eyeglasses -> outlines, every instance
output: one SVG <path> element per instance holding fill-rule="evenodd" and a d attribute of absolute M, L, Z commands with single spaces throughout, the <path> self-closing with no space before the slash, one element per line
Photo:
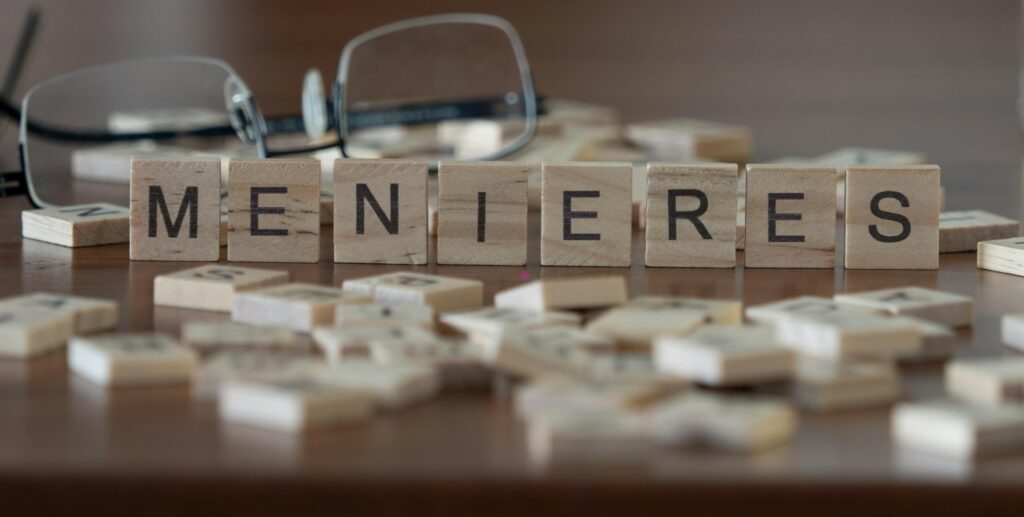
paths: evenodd
<path fill-rule="evenodd" d="M 360 35 L 345 45 L 328 99 L 318 70 L 309 70 L 302 85 L 302 116 L 264 116 L 245 82 L 230 65 L 220 60 L 202 57 L 174 57 L 118 62 L 71 72 L 36 85 L 25 95 L 20 112 L 8 104 L 3 111 L 20 119 L 21 172 L 0 175 L 0 197 L 26 193 L 35 206 L 108 202 L 127 206 L 131 156 L 217 156 L 223 159 L 304 154 L 321 158 L 325 178 L 335 157 L 378 158 L 400 157 L 430 160 L 496 160 L 527 145 L 537 128 L 538 107 L 525 50 L 514 28 L 502 18 L 478 14 L 451 14 L 411 19 L 390 24 Z"/>

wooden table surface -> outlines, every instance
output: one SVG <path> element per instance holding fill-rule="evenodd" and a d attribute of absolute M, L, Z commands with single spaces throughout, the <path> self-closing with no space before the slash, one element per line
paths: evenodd
<path fill-rule="evenodd" d="M 101 390 L 69 374 L 61 354 L 27 362 L 0 361 L 0 507 L 4 516 L 46 511 L 185 515 L 189 512 L 262 514 L 561 513 L 710 514 L 738 510 L 816 515 L 939 512 L 953 510 L 1019 514 L 1024 498 L 1024 455 L 962 464 L 903 454 L 890 444 L 888 409 L 803 417 L 793 446 L 754 456 L 659 450 L 645 463 L 628 465 L 532 464 L 527 455 L 524 430 L 501 395 L 478 393 L 450 394 L 408 411 L 380 416 L 367 425 L 296 438 L 219 423 L 212 401 L 196 400 L 187 389 Z M 983 208 L 1012 217 L 1020 217 L 1021 140 L 1017 117 L 1015 36 L 1021 21 L 1015 1 L 797 2 L 756 4 L 732 0 L 708 2 L 500 2 L 492 7 L 520 27 L 544 93 L 616 104 L 628 119 L 688 115 L 751 124 L 757 144 L 755 160 L 822 153 L 846 144 L 924 151 L 942 167 L 949 208 Z M 88 2 L 47 0 L 49 21 L 26 84 L 75 67 L 140 54 L 202 53 L 229 58 L 273 112 L 295 108 L 301 70 L 315 62 L 329 75 L 344 39 L 385 21 L 426 12 L 479 9 L 464 1 L 396 2 L 393 9 L 350 8 L 351 2 L 305 2 L 300 9 L 273 2 L 170 3 L 157 0 Z M 959 335 L 959 356 L 1010 354 L 1000 343 L 998 323 L 1002 313 L 1024 310 L 1024 278 L 976 270 L 974 253 L 942 255 L 940 271 L 726 270 L 649 269 L 642 266 L 642 237 L 634 234 L 634 266 L 610 271 L 628 275 L 631 293 L 740 298 L 749 305 L 795 296 L 912 285 L 943 289 L 976 297 L 976 325 Z M 152 277 L 190 264 L 129 261 L 126 244 L 76 250 L 20 239 L 21 200 L 0 199 L 0 297 L 43 290 L 106 297 L 120 302 L 123 329 L 176 331 L 183 320 L 227 316 L 152 306 Z M 336 285 L 347 279 L 396 269 L 389 267 L 332 264 L 326 237 L 320 264 L 284 264 L 296 280 Z M 419 270 L 482 279 L 488 295 L 520 282 L 521 267 L 434 267 Z M 940 364 L 904 368 L 903 391 L 909 400 L 942 394 Z M 596 272 L 591 268 L 539 268 L 535 246 L 527 272 L 531 278 Z M 11 130 L 1 137 L 0 166 L 15 163 Z M 18 18 L 0 10 L 5 42 Z M 26 1 L 14 0 L 11 9 L 19 14 Z"/>

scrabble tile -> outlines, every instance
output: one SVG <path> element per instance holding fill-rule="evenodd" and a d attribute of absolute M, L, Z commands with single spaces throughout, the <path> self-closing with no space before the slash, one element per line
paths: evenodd
<path fill-rule="evenodd" d="M 692 392 L 671 399 L 655 407 L 649 419 L 652 436 L 657 443 L 667 446 L 703 447 L 708 449 L 750 453 L 769 450 L 790 443 L 796 435 L 798 428 L 798 416 L 788 404 L 774 399 L 737 395 L 721 395 L 699 392 Z"/>
<path fill-rule="evenodd" d="M 922 341 L 921 348 L 917 351 L 909 351 L 896 357 L 901 364 L 908 364 L 947 360 L 954 354 L 957 343 L 957 337 L 955 331 L 949 326 L 913 317 L 897 317 L 910 322 L 918 327 Z"/>
<path fill-rule="evenodd" d="M 201 350 L 249 348 L 263 349 L 270 348 L 295 348 L 298 344 L 298 336 L 290 329 L 284 327 L 247 325 L 233 322 L 222 322 L 190 321 L 182 325 L 181 334 L 181 340 L 184 345 Z"/>
<path fill-rule="evenodd" d="M 669 267 L 715 267 L 730 268 L 736 265 L 736 226 L 737 210 L 736 201 L 737 167 L 733 164 L 678 165 L 652 163 L 648 165 L 646 192 L 646 265 Z"/>
<path fill-rule="evenodd" d="M 325 367 L 323 363 L 306 356 L 279 350 L 227 349 L 212 353 L 202 364 L 196 379 L 195 387 L 197 394 L 201 396 L 216 395 L 220 385 L 229 380 L 267 381 L 301 379 L 309 378 Z"/>
<path fill-rule="evenodd" d="M 610 276 L 579 276 L 539 280 L 530 282 L 496 293 L 494 299 L 494 306 L 501 308 L 516 308 L 537 311 L 543 311 L 563 309 L 585 309 L 606 307 L 625 303 L 628 297 L 625 277 L 616 275 Z"/>
<path fill-rule="evenodd" d="M 578 314 L 564 311 L 538 311 L 515 308 L 487 307 L 478 310 L 462 312 L 446 313 L 440 317 L 440 321 L 452 328 L 470 337 L 471 341 L 486 341 L 493 337 L 510 330 L 554 326 L 560 326 L 579 327 L 582 319 Z"/>
<path fill-rule="evenodd" d="M 221 419 L 227 422 L 252 426 L 280 432 L 293 433 L 365 421 L 371 417 L 373 407 L 371 397 L 363 392 L 310 379 L 294 379 L 271 381 L 228 381 L 221 386 L 219 392 L 219 414 Z"/>
<path fill-rule="evenodd" d="M 1024 314 L 1014 313 L 1016 314 L 1004 314 L 1001 319 L 1001 330 L 1002 342 L 1009 346 L 1018 350 L 1024 351 Z"/>
<path fill-rule="evenodd" d="M 977 250 L 977 268 L 1020 276 L 1024 276 L 1024 238 L 1017 237 L 1006 239 L 979 242 Z"/>
<path fill-rule="evenodd" d="M 224 264 L 212 264 L 156 276 L 154 280 L 154 305 L 178 307 L 190 309 L 231 312 L 235 293 L 283 284 L 288 281 L 290 274 L 286 271 L 247 268 Z"/>
<path fill-rule="evenodd" d="M 834 165 L 844 174 L 847 167 L 854 166 L 886 166 L 921 165 L 926 163 L 926 156 L 922 153 L 907 151 L 889 150 L 855 147 L 844 147 L 809 160 L 816 164 L 829 164 Z"/>
<path fill-rule="evenodd" d="M 558 414 L 617 414 L 648 409 L 659 402 L 686 392 L 690 385 L 684 381 L 666 383 L 625 383 L 575 379 L 554 376 L 543 378 L 522 386 L 515 391 L 515 412 L 521 418 L 528 420 L 547 417 Z"/>
<path fill-rule="evenodd" d="M 877 309 L 891 314 L 915 317 L 953 327 L 965 327 L 973 324 L 974 302 L 971 297 L 935 290 L 911 286 L 848 294 L 835 295 L 835 299 L 838 304 Z"/>
<path fill-rule="evenodd" d="M 315 377 L 319 382 L 369 394 L 377 408 L 388 410 L 402 409 L 435 397 L 439 392 L 441 384 L 436 370 L 429 365 L 412 363 L 386 364 L 356 360 L 333 365 L 318 372 Z"/>
<path fill-rule="evenodd" d="M 1024 449 L 1024 412 L 1019 407 L 1003 406 L 982 406 L 947 400 L 935 400 L 916 403 L 903 403 L 894 408 L 892 418 L 892 435 L 897 446 L 906 450 L 958 460 L 966 460 L 981 456 L 1019 452 Z"/>
<path fill-rule="evenodd" d="M 898 400 L 900 395 L 899 377 L 895 369 L 890 363 L 881 361 L 835 361 L 818 359 L 810 357 L 801 357 L 798 362 L 795 381 L 790 389 L 794 400 L 801 408 L 816 411 L 837 411 L 867 408 L 888 405 Z"/>
<path fill-rule="evenodd" d="M 125 243 L 129 241 L 129 209 L 106 203 L 94 203 L 69 206 L 42 208 L 22 211 L 22 237 L 69 247 L 81 247 Z"/>
<path fill-rule="evenodd" d="M 181 346 L 173 339 L 163 334 L 145 333 L 122 333 L 86 337 L 78 336 L 69 341 L 68 364 L 71 371 L 96 384 L 107 386 L 131 386 L 185 383 L 190 381 L 197 364 L 195 352 Z"/>
<path fill-rule="evenodd" d="M 846 176 L 846 210 L 845 267 L 849 269 L 937 269 L 939 264 L 939 193 L 940 171 L 939 166 L 921 165 L 901 167 L 849 167 Z"/>
<path fill-rule="evenodd" d="M 73 316 L 68 313 L 36 308 L 24 308 L 9 306 L 0 307 L 0 358 L 27 358 L 43 354 L 63 347 L 73 332 Z"/>
<path fill-rule="evenodd" d="M 659 371 L 676 374 L 706 385 L 720 387 L 750 385 L 788 380 L 793 376 L 795 365 L 795 354 L 776 341 L 774 328 L 766 326 L 711 325 L 702 327 L 686 335 L 663 335 L 654 341 L 654 361 Z"/>
<path fill-rule="evenodd" d="M 630 266 L 631 255 L 632 166 L 625 163 L 595 163 L 574 162 L 570 163 L 544 163 L 542 167 L 541 265 L 548 266 Z"/>
<path fill-rule="evenodd" d="M 611 382 L 631 382 L 676 383 L 685 380 L 675 374 L 667 374 L 658 370 L 651 354 L 645 351 L 629 351 L 623 352 L 595 354 L 590 363 L 590 368 L 588 378 L 598 381 Z"/>
<path fill-rule="evenodd" d="M 797 316 L 780 321 L 776 328 L 779 341 L 804 355 L 832 360 L 861 359 L 879 359 L 892 360 L 908 354 L 918 353 L 922 347 L 921 329 L 918 325 L 900 318 L 881 316 L 851 316 L 839 313 L 808 316 Z"/>
<path fill-rule="evenodd" d="M 745 248 L 745 266 L 753 268 L 833 268 L 835 263 L 835 226 L 836 222 L 835 193 L 836 172 L 833 168 L 797 165 L 748 165 L 747 170 Z"/>
<path fill-rule="evenodd" d="M 970 210 L 966 211 L 953 211 L 939 213 L 939 253 L 946 253 L 976 251 L 979 242 L 1017 237 L 1021 235 L 1019 221 L 994 214 L 981 210 Z"/>
<path fill-rule="evenodd" d="M 290 283 L 261 289 L 236 293 L 233 299 L 232 320 L 243 323 L 262 326 L 283 326 L 301 332 L 310 332 L 315 326 L 333 323 L 336 306 L 342 304 L 356 304 L 369 302 L 369 297 L 358 293 L 345 292 L 340 289 L 304 283 Z"/>
<path fill-rule="evenodd" d="M 527 180 L 533 165 L 510 162 L 441 163 L 438 172 L 438 199 L 437 264 L 525 265 L 527 258 Z"/>
<path fill-rule="evenodd" d="M 334 214 L 334 261 L 339 263 L 425 264 L 427 260 L 427 163 L 406 161 L 338 159 L 334 167 L 334 197 L 338 208 Z"/>
<path fill-rule="evenodd" d="M 276 160 L 232 160 L 229 170 L 229 186 L 228 260 L 240 262 L 295 262 L 312 263 L 320 260 L 320 165 L 314 160 L 304 159 Z"/>
<path fill-rule="evenodd" d="M 574 466 L 593 463 L 600 466 L 613 465 L 619 466 L 635 462 L 644 465 L 655 451 L 649 438 L 646 420 L 643 415 L 610 413 L 595 414 L 555 413 L 532 419 L 526 423 L 527 451 L 531 463 L 542 467 L 555 463 L 566 462 Z"/>
<path fill-rule="evenodd" d="M 977 359 L 957 359 L 946 364 L 945 373 L 946 391 L 955 397 L 968 402 L 995 405 L 1003 404 L 1024 408 L 1024 357 L 993 357 Z"/>
<path fill-rule="evenodd" d="M 483 283 L 477 280 L 409 272 L 396 272 L 374 276 L 345 280 L 341 286 L 344 291 L 372 296 L 375 301 L 398 303 L 415 303 L 431 306 L 436 313 L 481 308 L 483 301 Z"/>
<path fill-rule="evenodd" d="M 336 308 L 334 322 L 335 326 L 345 328 L 365 326 L 384 325 L 390 326 L 397 325 L 419 326 L 431 330 L 434 326 L 434 311 L 430 306 L 411 303 L 376 302 L 356 305 L 340 305 Z"/>
<path fill-rule="evenodd" d="M 765 324 L 776 324 L 780 321 L 796 317 L 834 314 L 853 317 L 879 315 L 883 312 L 877 309 L 849 304 L 841 304 L 832 299 L 815 296 L 801 296 L 770 303 L 748 307 L 745 311 L 746 317 L 755 322 Z"/>
<path fill-rule="evenodd" d="M 447 389 L 488 388 L 492 385 L 491 369 L 485 365 L 479 348 L 460 338 L 439 337 L 429 340 L 417 340 L 402 339 L 370 342 L 370 356 L 374 361 L 385 364 L 402 364 L 409 363 L 429 365 L 437 371 L 443 387 Z"/>
<path fill-rule="evenodd" d="M 695 312 L 701 314 L 706 322 L 724 325 L 738 325 L 742 323 L 743 317 L 743 305 L 741 301 L 731 300 L 712 299 L 678 296 L 661 296 L 643 295 L 630 300 L 623 306 L 626 308 L 660 312 L 677 313 L 684 313 Z"/>
<path fill-rule="evenodd" d="M 130 259 L 135 260 L 198 261 L 217 261 L 220 254 L 220 207 L 221 163 L 219 159 L 133 159 L 131 163 L 130 206 Z"/>
<path fill-rule="evenodd" d="M 392 325 L 383 325 L 352 327 L 339 327 L 331 325 L 318 326 L 313 329 L 311 336 L 314 342 L 323 353 L 329 363 L 336 363 L 348 360 L 352 358 L 368 358 L 370 354 L 370 346 L 375 343 L 384 343 L 397 340 L 430 342 L 437 339 L 437 335 L 431 331 L 420 326 L 397 323 Z"/>
<path fill-rule="evenodd" d="M 690 119 L 666 119 L 625 125 L 624 136 L 628 141 L 652 151 L 657 159 L 674 160 L 691 160 L 695 157 L 725 162 L 748 163 L 752 148 L 750 128 L 742 126 Z"/>
<path fill-rule="evenodd" d="M 683 309 L 646 308 L 629 305 L 611 309 L 586 324 L 586 331 L 613 339 L 619 347 L 649 349 L 655 337 L 664 334 L 674 334 L 681 335 L 690 333 L 706 322 L 706 316 L 703 312 Z"/>
<path fill-rule="evenodd" d="M 487 343 L 481 343 L 482 358 L 495 369 L 504 373 L 520 377 L 535 378 L 547 375 L 564 375 L 580 378 L 586 377 L 590 369 L 594 354 L 591 349 L 610 349 L 613 343 L 606 338 L 587 333 L 573 327 L 553 326 L 510 330 L 491 338 Z"/>
<path fill-rule="evenodd" d="M 56 314 L 66 314 L 71 316 L 71 331 L 76 334 L 83 335 L 113 329 L 117 326 L 119 316 L 117 303 L 111 300 L 52 293 L 33 293 L 0 300 L 0 310 L 8 309 L 52 312 Z"/>

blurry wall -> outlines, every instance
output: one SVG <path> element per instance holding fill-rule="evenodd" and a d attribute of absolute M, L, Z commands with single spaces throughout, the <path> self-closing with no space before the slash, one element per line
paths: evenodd
<path fill-rule="evenodd" d="M 78 67 L 129 57 L 180 54 L 204 54 L 228 59 L 245 78 L 268 114 L 298 110 L 302 73 L 312 65 L 333 77 L 341 47 L 352 36 L 381 24 L 410 16 L 453 11 L 485 11 L 506 17 L 521 31 L 541 93 L 616 105 L 627 120 L 685 115 L 748 124 L 755 129 L 756 159 L 817 154 L 848 144 L 922 150 L 946 168 L 945 184 L 977 180 L 977 173 L 1017 178 L 1020 170 L 1001 170 L 1016 162 L 1021 134 L 1014 107 L 1017 89 L 1017 36 L 1020 24 L 1019 3 L 1012 0 L 784 1 L 701 0 L 697 1 L 644 1 L 526 0 L 486 2 L 451 0 L 416 1 L 220 0 L 43 0 L 45 20 L 18 95 L 31 83 Z M 28 0 L 0 0 L 0 66 L 6 66 Z M 9 129 L 0 152 L 4 164 L 12 163 L 14 149 Z"/>

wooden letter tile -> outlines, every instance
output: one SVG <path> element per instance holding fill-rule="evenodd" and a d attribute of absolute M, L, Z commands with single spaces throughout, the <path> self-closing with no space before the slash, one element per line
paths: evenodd
<path fill-rule="evenodd" d="M 1020 237 L 1013 238 L 979 242 L 977 253 L 977 268 L 1020 276 L 1024 276 L 1024 238 Z"/>
<path fill-rule="evenodd" d="M 371 300 L 369 296 L 356 293 L 345 292 L 340 289 L 304 283 L 291 283 L 257 290 L 235 293 L 233 299 L 232 320 L 255 325 L 278 325 L 302 332 L 310 332 L 314 326 L 332 324 L 336 307 L 338 304 L 365 303 Z"/>
<path fill-rule="evenodd" d="M 815 411 L 838 411 L 865 408 L 891 404 L 899 398 L 900 392 L 899 378 L 896 370 L 891 363 L 880 361 L 833 361 L 804 357 L 798 361 L 796 379 L 791 388 L 793 398 L 800 407 Z"/>
<path fill-rule="evenodd" d="M 371 417 L 373 406 L 371 397 L 363 392 L 318 381 L 314 379 L 292 379 L 269 381 L 227 381 L 220 387 L 218 407 L 221 419 L 227 422 L 252 426 L 280 432 L 297 433 L 310 429 L 330 427 L 364 421 Z"/>
<path fill-rule="evenodd" d="M 476 309 L 483 305 L 483 283 L 476 280 L 409 272 L 395 272 L 376 276 L 346 280 L 341 287 L 347 292 L 359 293 L 372 296 L 375 301 L 398 303 L 417 303 L 431 306 L 435 312 L 440 313 L 452 311 Z"/>
<path fill-rule="evenodd" d="M 850 294 L 835 295 L 835 299 L 838 304 L 877 309 L 895 315 L 911 316 L 953 327 L 965 327 L 973 324 L 974 303 L 972 298 L 952 293 L 917 287 L 903 287 Z"/>
<path fill-rule="evenodd" d="M 1020 236 L 1020 225 L 1018 221 L 980 210 L 942 212 L 939 217 L 940 241 L 939 249 L 941 253 L 976 251 L 978 242 L 1010 238 Z"/>
<path fill-rule="evenodd" d="M 219 159 L 133 159 L 131 163 L 130 204 L 130 259 L 135 260 L 198 261 L 217 261 L 220 255 L 220 203 L 221 163 Z"/>
<path fill-rule="evenodd" d="M 678 165 L 652 163 L 648 165 L 647 177 L 646 228 L 646 265 L 672 267 L 716 267 L 727 268 L 736 266 L 737 212 L 737 166 L 732 164 Z"/>
<path fill-rule="evenodd" d="M 438 203 L 437 264 L 448 264 L 525 265 L 527 258 L 527 182 L 532 166 L 514 162 L 478 162 L 474 163 L 440 163 L 438 178 Z"/>
<path fill-rule="evenodd" d="M 375 302 L 366 304 L 348 305 L 340 305 L 336 308 L 334 324 L 338 327 L 359 327 L 383 325 L 389 326 L 402 325 L 420 326 L 426 329 L 432 329 L 434 325 L 434 312 L 431 306 L 412 303 Z"/>
<path fill-rule="evenodd" d="M 386 410 L 394 410 L 408 407 L 434 397 L 439 392 L 440 380 L 436 370 L 428 365 L 412 363 L 382 364 L 366 361 L 348 361 L 343 363 L 334 364 L 317 372 L 316 379 L 321 383 L 366 393 L 370 396 L 376 406 Z"/>
<path fill-rule="evenodd" d="M 494 301 L 496 307 L 507 308 L 517 308 L 535 311 L 544 311 L 558 309 L 584 309 L 606 307 L 625 303 L 628 297 L 628 293 L 625 278 L 617 275 L 610 276 L 580 276 L 539 280 L 530 282 L 496 293 Z"/>
<path fill-rule="evenodd" d="M 836 173 L 835 168 L 788 165 L 749 165 L 747 169 L 745 249 L 745 266 L 755 268 L 833 268 L 835 263 L 836 197 L 835 193 Z"/>
<path fill-rule="evenodd" d="M 937 269 L 939 264 L 940 168 L 933 165 L 898 167 L 849 167 L 846 176 L 846 212 L 845 267 L 849 269 Z"/>
<path fill-rule="evenodd" d="M 380 160 L 337 159 L 334 166 L 334 262 L 342 263 L 423 264 L 427 262 L 427 164 L 420 162 Z"/>
<path fill-rule="evenodd" d="M 776 341 L 774 328 L 766 326 L 712 325 L 699 328 L 688 335 L 665 335 L 656 339 L 654 347 L 654 360 L 659 371 L 673 373 L 706 385 L 721 387 L 756 384 L 788 380 L 793 376 L 795 367 L 795 354 Z"/>
<path fill-rule="evenodd" d="M 43 309 L 22 308 L 11 306 L 0 307 L 0 357 L 25 358 L 43 354 L 63 347 L 72 334 L 73 320 L 71 314 Z"/>
<path fill-rule="evenodd" d="M 0 300 L 0 310 L 7 309 L 52 312 L 56 318 L 61 315 L 69 315 L 72 320 L 72 332 L 79 335 L 89 334 L 101 331 L 114 329 L 117 325 L 119 316 L 117 303 L 111 300 L 52 293 L 34 293 Z"/>
<path fill-rule="evenodd" d="M 969 402 L 992 405 L 1011 405 L 1024 409 L 1024 357 L 998 357 L 979 359 L 961 359 L 947 363 L 945 371 L 946 390 L 953 396 Z"/>
<path fill-rule="evenodd" d="M 314 160 L 234 160 L 230 163 L 229 181 L 228 260 L 246 262 L 318 262 L 320 257 L 320 164 Z"/>
<path fill-rule="evenodd" d="M 42 208 L 22 211 L 22 233 L 23 237 L 68 247 L 82 247 L 129 242 L 129 210 L 123 207 L 105 203 L 93 203 L 80 205 Z"/>
<path fill-rule="evenodd" d="M 184 345 L 201 350 L 251 348 L 265 349 L 272 348 L 293 348 L 297 346 L 298 340 L 296 333 L 290 329 L 284 327 L 266 326 L 254 326 L 231 322 L 224 322 L 190 321 L 183 325 L 181 331 L 181 339 Z"/>
<path fill-rule="evenodd" d="M 710 393 L 692 392 L 669 400 L 655 407 L 650 418 L 651 431 L 659 444 L 671 446 L 703 446 L 711 449 L 741 452 L 756 452 L 778 447 L 792 441 L 799 427 L 797 413 L 786 403 L 775 399 L 736 395 L 719 395 Z"/>
<path fill-rule="evenodd" d="M 197 362 L 194 352 L 179 345 L 175 340 L 162 334 L 144 333 L 126 333 L 73 338 L 69 346 L 68 363 L 70 370 L 94 383 L 106 386 L 128 386 L 185 383 L 190 381 Z"/>
<path fill-rule="evenodd" d="M 1001 322 L 1001 329 L 1002 341 L 1007 345 L 1020 351 L 1024 352 L 1024 314 L 1017 313 L 1015 314 L 1003 314 Z"/>
<path fill-rule="evenodd" d="M 346 361 L 356 357 L 368 357 L 372 344 L 387 343 L 395 341 L 415 341 L 428 342 L 436 340 L 437 336 L 431 330 L 415 325 L 398 323 L 391 325 L 383 325 L 348 327 L 341 327 L 330 325 L 315 326 L 311 334 L 313 340 L 323 353 L 328 362 L 335 363 Z"/>
<path fill-rule="evenodd" d="M 586 324 L 586 331 L 614 340 L 619 347 L 649 349 L 655 337 L 664 334 L 684 335 L 690 333 L 707 321 L 706 314 L 701 311 L 666 307 L 646 307 L 630 305 L 612 308 Z"/>
<path fill-rule="evenodd" d="M 544 163 L 542 167 L 541 264 L 547 266 L 629 266 L 631 258 L 632 166 L 627 163 Z"/>
<path fill-rule="evenodd" d="M 973 405 L 947 400 L 938 400 L 918 403 L 902 403 L 893 410 L 892 423 L 893 439 L 899 447 L 927 454 L 960 460 L 965 460 L 980 456 L 1018 452 L 1024 449 L 1024 413 L 1019 408 L 1002 406 L 998 407 Z"/>
<path fill-rule="evenodd" d="M 259 269 L 217 264 L 202 266 L 155 277 L 154 282 L 154 304 L 191 309 L 228 312 L 232 310 L 233 298 L 236 292 L 283 284 L 289 280 L 289 272 Z"/>
<path fill-rule="evenodd" d="M 283 350 L 279 351 L 247 349 L 226 349 L 212 353 L 203 363 L 200 369 L 195 388 L 196 393 L 201 396 L 216 395 L 218 389 L 225 382 L 231 380 L 270 381 L 308 378 L 326 366 L 323 362 L 314 360 L 310 357 Z"/>

